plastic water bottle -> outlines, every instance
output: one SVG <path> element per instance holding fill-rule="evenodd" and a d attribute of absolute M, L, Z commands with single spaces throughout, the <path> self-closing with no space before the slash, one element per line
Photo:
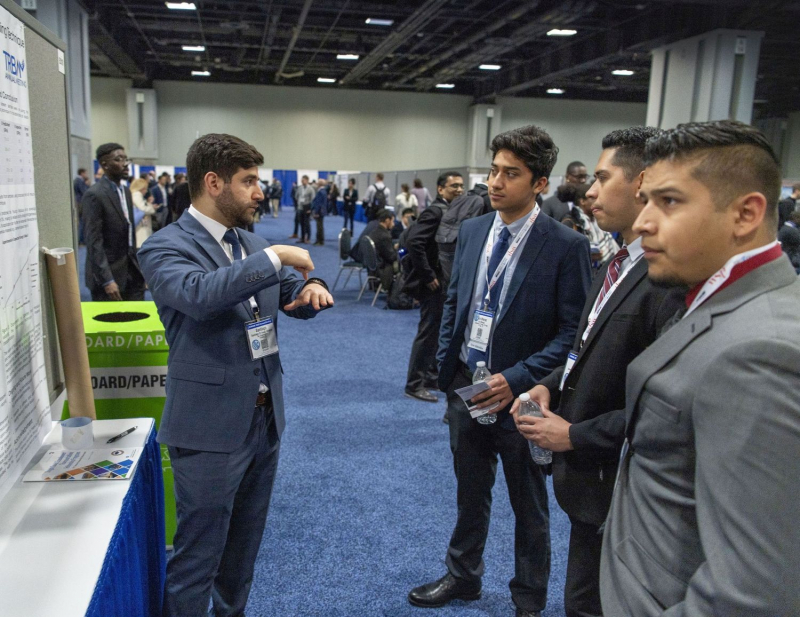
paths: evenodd
<path fill-rule="evenodd" d="M 486 364 L 483 360 L 476 363 L 476 369 L 473 375 L 472 383 L 474 384 L 487 381 L 491 376 L 491 372 L 486 368 Z M 484 425 L 490 425 L 495 423 L 497 419 L 496 414 L 491 413 L 487 413 L 476 418 L 477 422 Z"/>
<path fill-rule="evenodd" d="M 527 393 L 520 394 L 520 407 L 518 412 L 520 416 L 544 417 L 544 416 L 538 404 L 530 399 L 530 395 Z M 546 465 L 551 463 L 552 459 L 552 451 L 540 447 L 529 440 L 528 444 L 532 458 L 539 465 Z"/>

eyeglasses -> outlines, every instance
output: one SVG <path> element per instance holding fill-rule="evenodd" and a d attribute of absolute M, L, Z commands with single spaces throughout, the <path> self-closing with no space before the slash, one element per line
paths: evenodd
<path fill-rule="evenodd" d="M 445 188 L 462 189 L 464 188 L 464 184 L 462 183 L 458 183 L 460 184 L 447 184 L 445 187 Z"/>
<path fill-rule="evenodd" d="M 126 156 L 118 156 L 110 159 L 109 160 L 111 161 L 123 163 L 129 163 L 130 159 Z"/>

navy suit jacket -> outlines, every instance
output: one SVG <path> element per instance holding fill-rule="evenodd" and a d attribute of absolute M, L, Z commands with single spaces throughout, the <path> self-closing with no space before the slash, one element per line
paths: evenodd
<path fill-rule="evenodd" d="M 493 373 L 502 372 L 515 397 L 528 390 L 565 361 L 574 340 L 588 289 L 591 283 L 590 243 L 584 236 L 541 214 L 529 233 L 508 288 L 501 312 L 497 316 L 493 334 L 490 365 Z M 464 221 L 459 232 L 452 274 L 441 324 L 438 355 L 440 388 L 445 391 L 454 379 L 466 328 L 472 317 L 472 301 L 479 261 L 496 215 L 492 213 Z M 498 419 L 504 428 L 516 430 L 507 409 L 500 412 Z"/>
<path fill-rule="evenodd" d="M 255 296 L 262 317 L 273 316 L 277 331 L 278 311 L 293 300 L 305 282 L 286 268 L 276 271 L 264 249 L 270 245 L 259 236 L 242 230 L 237 230 L 247 258 L 231 263 L 223 249 L 193 216 L 187 215 L 148 238 L 139 251 L 140 263 L 166 332 L 169 349 L 166 400 L 158 437 L 160 443 L 191 449 L 218 452 L 231 452 L 243 443 L 249 431 L 260 381 L 266 383 L 271 391 L 276 426 L 279 436 L 285 424 L 280 353 L 255 361 L 251 360 L 244 328 L 244 323 L 253 319 L 248 298 Z M 317 313 L 309 306 L 286 313 L 292 317 L 311 318 Z"/>

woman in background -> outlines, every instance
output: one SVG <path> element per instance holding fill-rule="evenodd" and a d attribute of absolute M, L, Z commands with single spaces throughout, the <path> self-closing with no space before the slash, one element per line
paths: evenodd
<path fill-rule="evenodd" d="M 146 179 L 138 178 L 131 183 L 130 188 L 133 200 L 133 204 L 136 209 L 134 212 L 134 218 L 140 221 L 136 225 L 136 240 L 137 248 L 142 246 L 143 242 L 152 235 L 152 217 L 156 212 L 156 208 L 153 202 L 154 198 L 150 196 L 145 200 L 145 195 L 148 191 L 148 183 Z M 138 215 L 137 210 L 142 213 Z"/>
<path fill-rule="evenodd" d="M 415 216 L 419 215 L 419 202 L 416 196 L 410 192 L 408 184 L 401 184 L 401 191 L 396 198 L 396 213 L 398 215 L 408 208 L 412 208 Z"/>
<path fill-rule="evenodd" d="M 416 197 L 418 204 L 418 213 L 428 207 L 432 201 L 430 194 L 427 188 L 423 187 L 421 179 L 415 177 L 414 182 L 414 187 L 410 192 Z"/>
<path fill-rule="evenodd" d="M 354 233 L 354 217 L 356 209 L 356 203 L 358 199 L 358 191 L 356 188 L 356 182 L 355 178 L 350 178 L 348 181 L 348 186 L 344 191 L 343 197 L 344 205 L 343 213 L 344 221 L 344 228 L 347 228 L 349 222 L 351 237 Z"/>

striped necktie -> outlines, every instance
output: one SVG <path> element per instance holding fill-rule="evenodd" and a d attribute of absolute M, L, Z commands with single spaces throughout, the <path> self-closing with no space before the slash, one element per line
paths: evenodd
<path fill-rule="evenodd" d="M 627 247 L 623 246 L 616 254 L 609 266 L 607 271 L 602 290 L 600 292 L 596 305 L 599 306 L 602 302 L 605 296 L 614 284 L 619 278 L 622 264 L 625 259 L 629 257 L 629 253 Z"/>

